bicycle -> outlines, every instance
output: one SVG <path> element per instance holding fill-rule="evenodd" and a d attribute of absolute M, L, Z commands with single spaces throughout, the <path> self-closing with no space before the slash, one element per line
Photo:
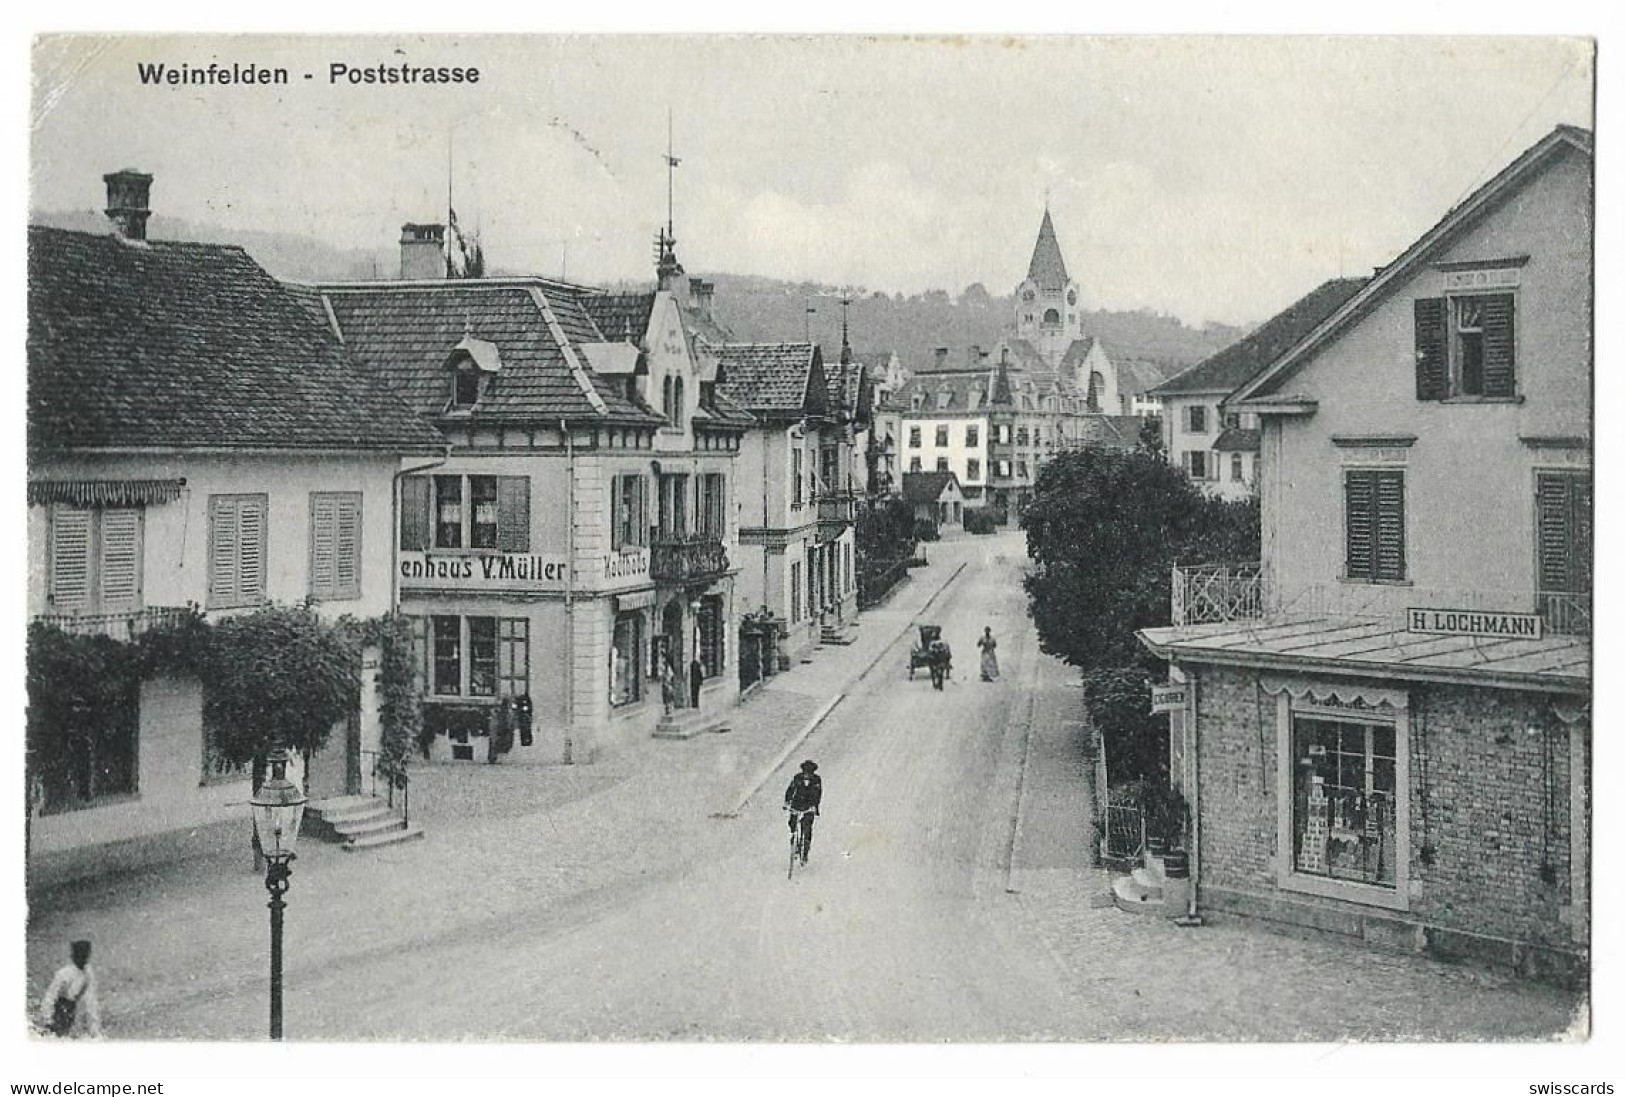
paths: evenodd
<path fill-rule="evenodd" d="M 809 815 L 816 817 L 816 810 L 811 808 L 805 809 L 790 809 L 786 804 L 784 809 L 790 813 L 790 858 L 787 879 L 792 879 L 798 859 L 804 867 L 807 860 L 807 849 L 804 843 L 803 817 Z"/>

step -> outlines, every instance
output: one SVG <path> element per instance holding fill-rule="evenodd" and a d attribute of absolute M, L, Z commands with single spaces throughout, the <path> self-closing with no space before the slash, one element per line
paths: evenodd
<path fill-rule="evenodd" d="M 409 827 L 371 834 L 343 844 L 341 848 L 346 852 L 354 852 L 371 850 L 425 838 L 425 833 L 421 827 L 414 825 Z"/>
<path fill-rule="evenodd" d="M 1131 872 L 1132 879 L 1146 892 L 1153 893 L 1153 897 L 1160 899 L 1163 895 L 1166 884 L 1166 879 L 1152 870 L 1144 867 L 1136 867 Z"/>
<path fill-rule="evenodd" d="M 400 815 L 393 813 L 385 813 L 375 818 L 354 822 L 333 825 L 331 829 L 341 841 L 351 841 L 374 834 L 403 829 L 403 821 Z"/>
<path fill-rule="evenodd" d="M 690 709 L 674 711 L 661 717 L 652 733 L 653 739 L 686 740 L 710 732 L 720 732 L 728 730 L 727 722 L 721 713 L 707 713 Z"/>
<path fill-rule="evenodd" d="M 1112 885 L 1114 904 L 1120 909 L 1130 913 L 1162 916 L 1165 912 L 1160 889 L 1153 894 L 1131 876 L 1115 878 Z"/>
<path fill-rule="evenodd" d="M 361 797 L 355 803 L 336 808 L 325 808 L 318 810 L 307 808 L 306 817 L 331 825 L 352 821 L 368 819 L 380 813 L 387 813 L 391 811 L 385 799 L 371 797 Z"/>

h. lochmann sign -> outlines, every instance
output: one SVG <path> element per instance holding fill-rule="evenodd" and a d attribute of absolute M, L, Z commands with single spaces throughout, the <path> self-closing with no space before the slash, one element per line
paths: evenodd
<path fill-rule="evenodd" d="M 1408 631 L 1414 633 L 1481 636 L 1496 638 L 1527 639 L 1539 639 L 1542 635 L 1542 618 L 1537 614 L 1512 612 L 1423 608 L 1412 608 L 1407 611 Z"/>

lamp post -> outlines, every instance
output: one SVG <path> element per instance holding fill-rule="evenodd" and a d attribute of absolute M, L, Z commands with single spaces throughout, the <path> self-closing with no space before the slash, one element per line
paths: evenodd
<path fill-rule="evenodd" d="M 271 771 L 251 800 L 256 837 L 267 860 L 266 886 L 271 897 L 269 901 L 271 938 L 270 1005 L 270 1039 L 282 1039 L 282 954 L 284 895 L 287 890 L 306 798 L 301 789 L 285 776 L 289 757 L 284 749 L 270 752 L 267 761 Z"/>

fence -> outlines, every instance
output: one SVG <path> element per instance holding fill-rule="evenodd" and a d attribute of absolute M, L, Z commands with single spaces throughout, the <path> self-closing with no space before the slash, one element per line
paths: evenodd
<path fill-rule="evenodd" d="M 1140 807 L 1132 804 L 1108 803 L 1106 810 L 1106 845 L 1105 856 L 1112 860 L 1131 860 L 1138 857 L 1144 845 L 1145 827 L 1144 813 Z"/>
<path fill-rule="evenodd" d="M 878 567 L 861 569 L 858 576 L 858 608 L 862 610 L 883 601 L 907 574 L 909 560 L 905 558 L 881 563 Z"/>

